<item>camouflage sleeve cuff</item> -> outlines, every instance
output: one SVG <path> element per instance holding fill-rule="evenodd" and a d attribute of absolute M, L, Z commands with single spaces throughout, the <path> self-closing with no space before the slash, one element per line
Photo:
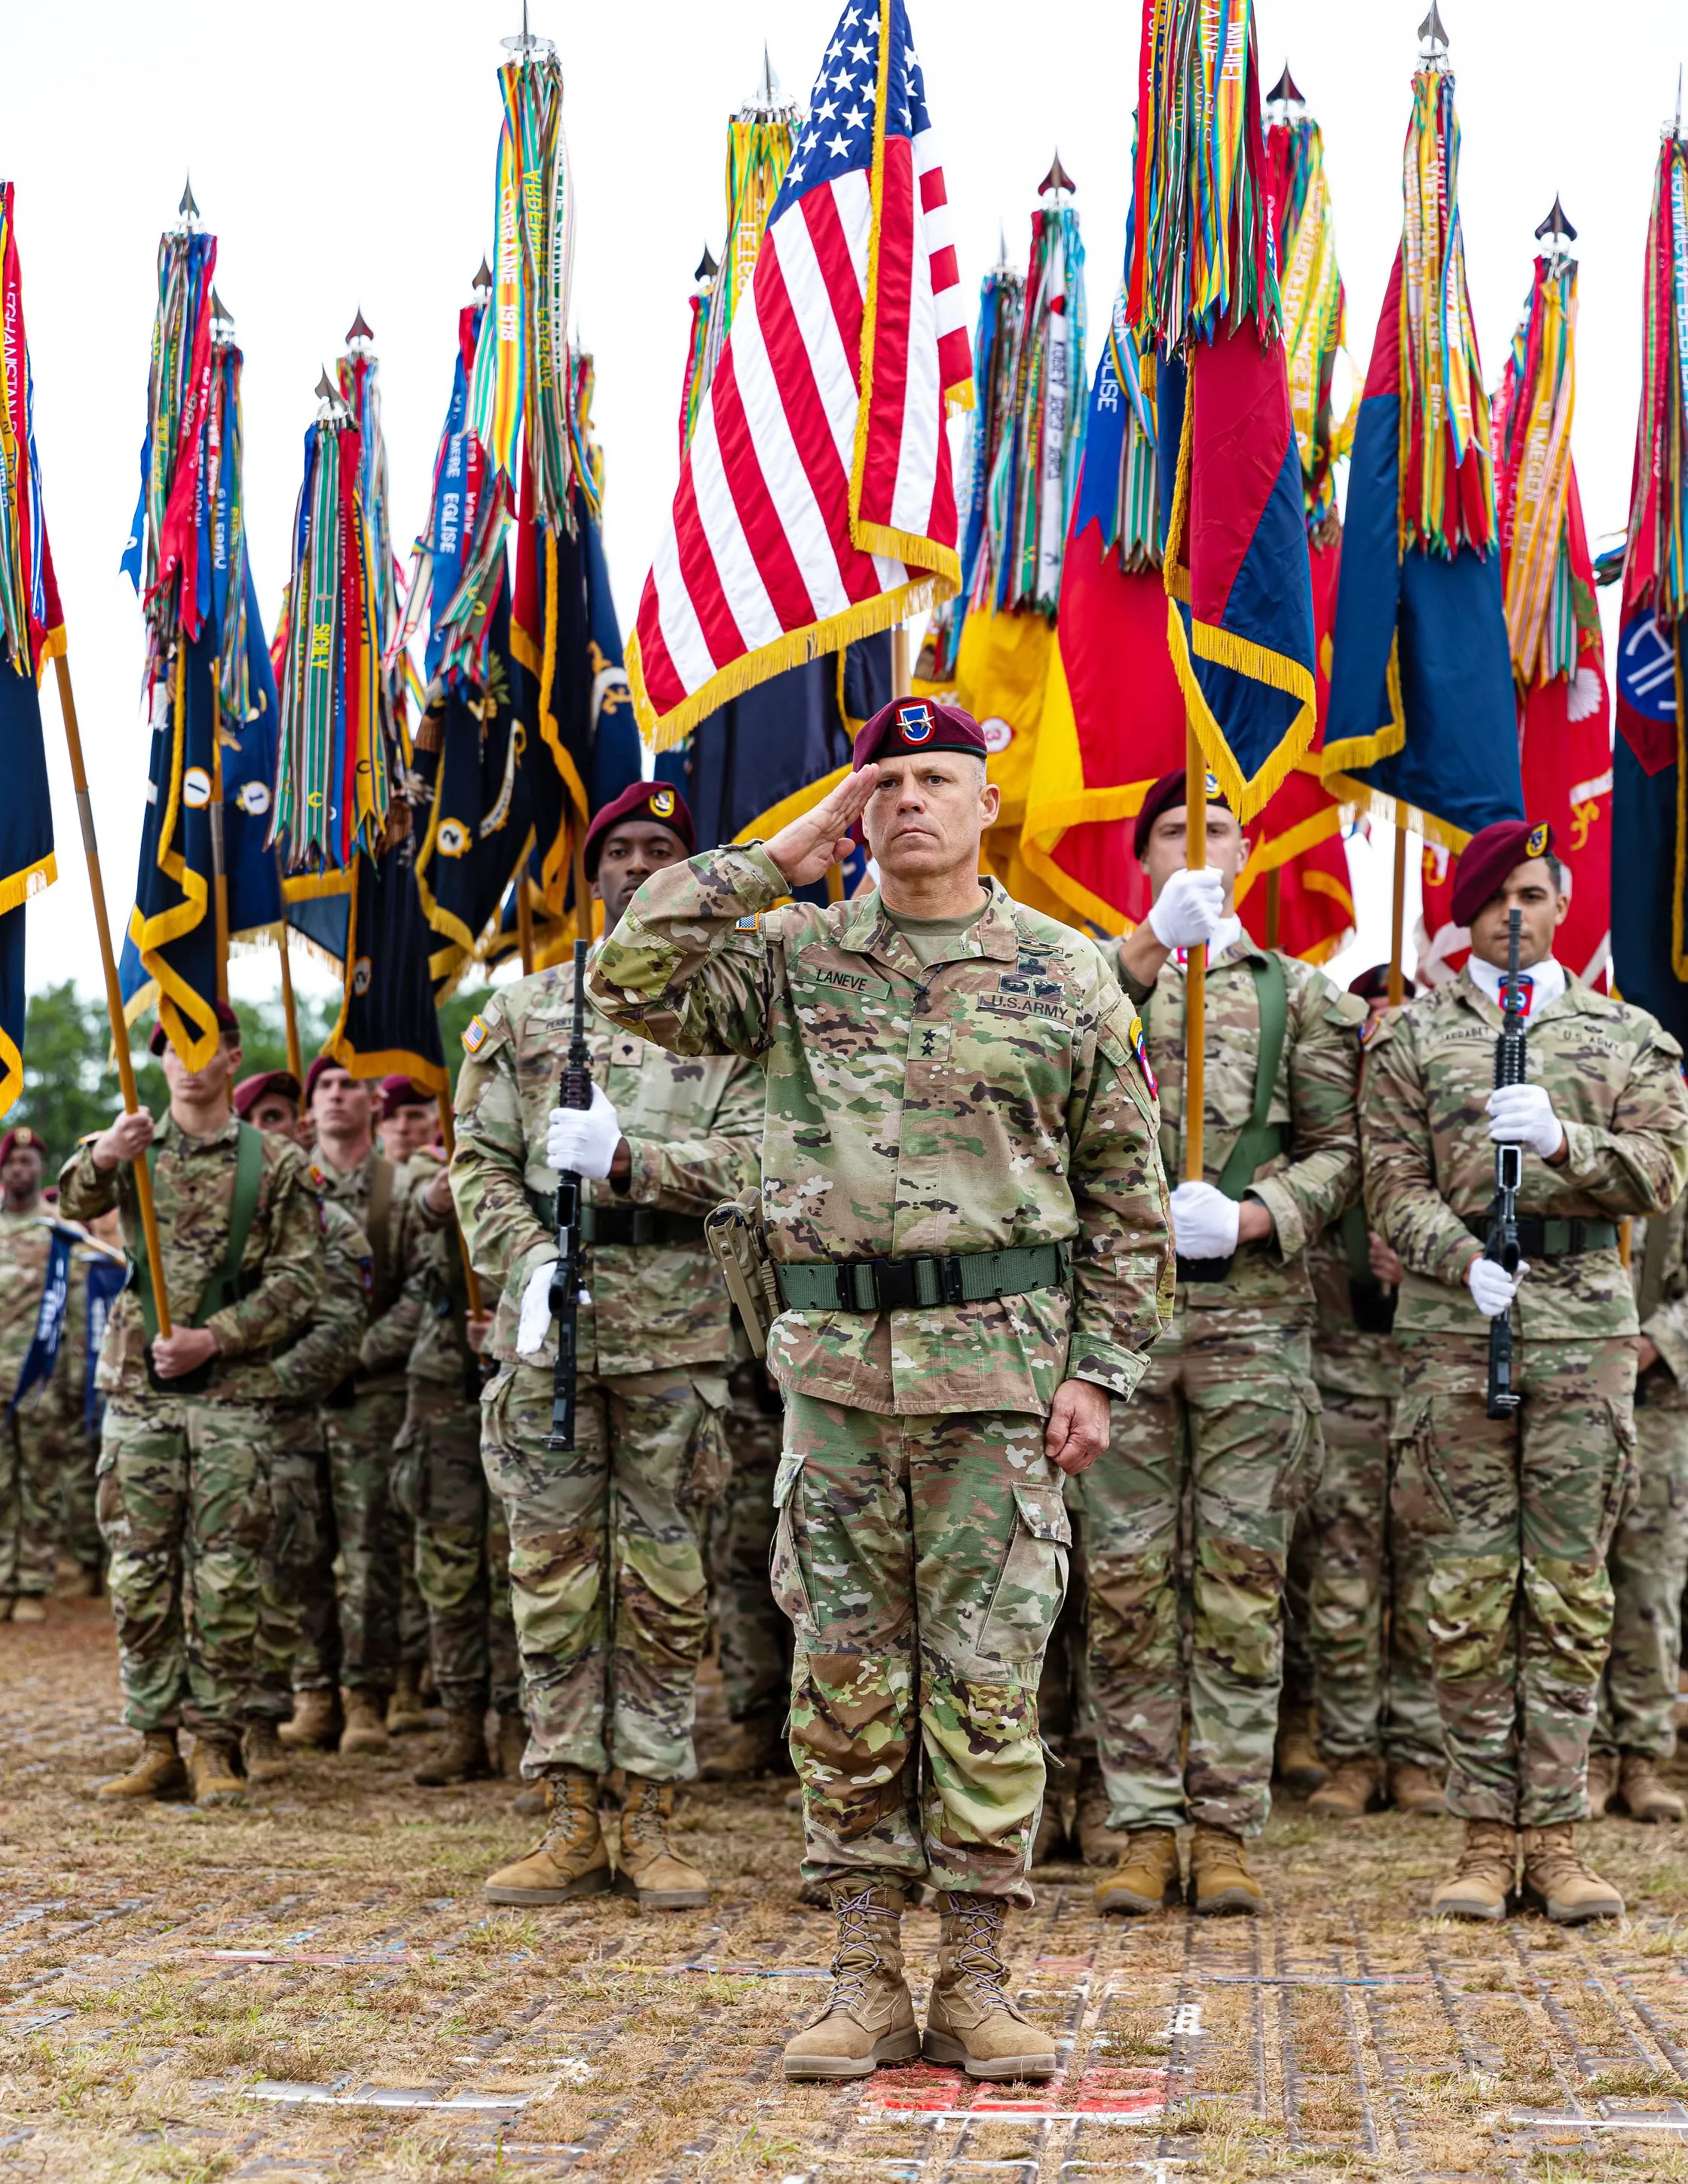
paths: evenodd
<path fill-rule="evenodd" d="M 238 1306 L 228 1307 L 211 1316 L 204 1323 L 205 1329 L 216 1335 L 219 1354 L 230 1358 L 243 1354 L 248 1346 L 238 1314 Z"/>
<path fill-rule="evenodd" d="M 746 911 L 763 910 L 790 895 L 790 883 L 759 839 L 733 853 L 718 852 L 718 855 L 728 859 L 736 891 L 745 901 Z M 740 867 L 747 867 L 755 878 L 750 884 L 739 884 Z"/>
<path fill-rule="evenodd" d="M 444 1212 L 437 1212 L 430 1201 L 429 1185 L 433 1178 L 431 1174 L 417 1184 L 411 1197 L 411 1211 L 418 1228 L 426 1232 L 437 1233 L 451 1226 L 456 1220 L 455 1207 L 448 1193 L 446 1209 Z"/>
<path fill-rule="evenodd" d="M 119 1203 L 120 1167 L 104 1173 L 95 1165 L 92 1141 L 81 1142 L 62 1169 L 59 1175 L 60 1211 L 66 1217 L 83 1222 L 110 1210 Z"/>
<path fill-rule="evenodd" d="M 1272 1221 L 1272 1234 L 1266 1248 L 1278 1263 L 1287 1263 L 1302 1254 L 1310 1241 L 1301 1208 L 1284 1175 L 1251 1183 L 1244 1195 L 1264 1206 Z"/>
<path fill-rule="evenodd" d="M 507 1293 L 519 1303 L 533 1275 L 538 1269 L 556 1258 L 556 1237 L 548 1234 L 543 1241 L 530 1247 L 512 1263 L 507 1284 Z"/>
<path fill-rule="evenodd" d="M 1132 974 L 1126 966 L 1121 951 L 1117 946 L 1114 952 L 1111 967 L 1121 987 L 1139 1013 L 1154 993 L 1155 982 L 1143 982 Z"/>
<path fill-rule="evenodd" d="M 657 1206 L 662 1196 L 663 1168 L 662 1141 L 629 1135 L 626 1139 L 631 1159 L 627 1187 L 608 1197 L 606 1202 Z"/>
<path fill-rule="evenodd" d="M 1128 1400 L 1148 1368 L 1148 1357 L 1113 1341 L 1076 1332 L 1070 1340 L 1066 1378 L 1092 1382 L 1122 1401 Z"/>
<path fill-rule="evenodd" d="M 1664 1306 L 1642 1327 L 1641 1333 L 1652 1341 L 1678 1384 L 1688 1389 L 1688 1299 Z"/>

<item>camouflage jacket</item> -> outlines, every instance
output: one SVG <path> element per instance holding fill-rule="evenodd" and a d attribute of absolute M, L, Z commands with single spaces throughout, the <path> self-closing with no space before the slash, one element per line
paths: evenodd
<path fill-rule="evenodd" d="M 1651 1407 L 1688 1412 L 1688 1194 L 1677 1199 L 1668 1215 L 1635 1222 L 1632 1233 L 1631 1275 L 1641 1333 L 1652 1341 L 1660 1357 L 1638 1384 L 1637 1401 Z"/>
<path fill-rule="evenodd" d="M 1487 1213 L 1495 1191 L 1495 1150 L 1486 1116 L 1501 1013 L 1464 971 L 1378 1024 L 1368 1044 L 1361 1106 L 1367 1213 L 1407 1268 L 1398 1306 L 1396 1330 L 1480 1333 L 1482 1325 L 1464 1282 L 1467 1268 L 1482 1245 L 1464 1224 Z M 1566 1134 L 1568 1158 L 1557 1167 L 1526 1150 L 1518 1206 L 1522 1215 L 1613 1219 L 1667 1211 L 1688 1182 L 1688 1104 L 1677 1043 L 1646 1012 L 1592 991 L 1571 977 L 1562 995 L 1528 1023 L 1528 1080 L 1545 1088 Z M 1514 1330 L 1525 1340 L 1634 1334 L 1638 1324 L 1632 1289 L 1615 1248 L 1551 1259 L 1538 1253 L 1513 1308 Z"/>
<path fill-rule="evenodd" d="M 441 1155 L 428 1148 L 413 1157 L 414 1185 L 407 1198 L 402 1248 L 407 1292 L 418 1315 L 417 1330 L 405 1367 L 410 1379 L 464 1387 L 471 1354 L 465 1334 L 468 1298 L 456 1217 L 439 1218 L 428 1206 L 424 1188 L 441 1163 Z"/>
<path fill-rule="evenodd" d="M 1394 1399 L 1400 1389 L 1400 1356 L 1390 1335 L 1364 1329 L 1356 1323 L 1350 1289 L 1350 1267 L 1340 1221 L 1314 1240 L 1306 1256 L 1316 1307 L 1311 1352 L 1315 1383 L 1326 1392 Z"/>
<path fill-rule="evenodd" d="M 53 1231 L 59 1225 L 45 1207 L 23 1214 L 0 1209 L 0 1407 L 9 1402 L 35 1334 Z"/>
<path fill-rule="evenodd" d="M 1287 983 L 1288 1022 L 1267 1121 L 1288 1131 L 1288 1150 L 1258 1169 L 1247 1193 L 1265 1205 L 1274 1222 L 1271 1238 L 1240 1247 L 1227 1281 L 1185 1284 L 1181 1301 L 1190 1308 L 1262 1313 L 1272 1326 L 1311 1325 L 1315 1312 L 1306 1256 L 1309 1246 L 1358 1195 L 1360 1181 L 1357 1115 L 1360 1029 L 1366 1019 L 1365 1004 L 1336 989 L 1318 970 L 1295 959 L 1280 956 Z M 1253 1115 L 1260 1035 L 1259 996 L 1249 962 L 1265 955 L 1244 938 L 1210 964 L 1206 983 L 1203 1162 L 1205 1178 L 1216 1186 L 1238 1134 Z M 1182 1178 L 1186 978 L 1171 957 L 1150 989 L 1121 971 L 1125 990 L 1144 1016 L 1149 1058 L 1160 1089 L 1162 1156 L 1175 1182 Z"/>
<path fill-rule="evenodd" d="M 265 1134 L 257 1206 L 241 1264 L 251 1289 L 204 1323 L 218 1337 L 220 1351 L 210 1384 L 194 1401 L 210 1403 L 249 1403 L 254 1370 L 267 1362 L 269 1351 L 305 1326 L 315 1306 L 320 1283 L 319 1217 L 310 1165 L 297 1146 L 275 1134 Z M 154 1187 L 165 1279 L 173 1313 L 181 1324 L 191 1323 L 205 1288 L 219 1272 L 227 1247 L 238 1138 L 235 1120 L 206 1138 L 189 1137 L 167 1115 L 157 1132 Z M 112 1308 L 98 1373 L 98 1388 L 126 1402 L 174 1400 L 153 1389 L 146 1372 L 145 1335 L 138 1294 L 126 1289 Z M 108 1174 L 95 1167 L 92 1139 L 78 1145 L 60 1173 L 61 1208 L 71 1219 L 89 1220 L 117 1206 L 127 1238 L 140 1235 L 131 1165 L 125 1162 Z"/>
<path fill-rule="evenodd" d="M 557 1181 L 545 1158 L 548 1115 L 556 1106 L 572 1027 L 573 967 L 544 971 L 500 991 L 463 1036 L 467 1057 L 457 1084 L 457 1145 L 451 1171 L 455 1201 L 476 1270 L 500 1286 L 492 1353 L 501 1364 L 512 1360 L 521 1296 L 530 1273 L 556 1255 L 548 1203 Z M 683 1059 L 660 1052 L 594 1011 L 586 1027 L 594 1078 L 615 1107 L 631 1152 L 631 1178 L 624 1193 L 601 1181 L 590 1187 L 594 1207 L 646 1207 L 699 1219 L 757 1183 L 763 1093 L 760 1071 L 749 1061 Z M 730 1350 L 731 1314 L 724 1280 L 700 1234 L 694 1241 L 593 1245 L 587 1269 L 591 1306 L 581 1307 L 578 1332 L 583 1365 L 606 1378 L 687 1365 L 724 1363 Z"/>
<path fill-rule="evenodd" d="M 785 1388 L 883 1413 L 916 1414 L 1002 1408 L 1047 1413 L 1057 1384 L 1071 1375 L 1129 1396 L 1171 1312 L 1167 1191 L 1154 1138 L 1159 1116 L 1135 1049 L 1136 1018 L 1092 942 L 1013 901 L 995 881 L 983 916 L 925 972 L 873 894 L 823 910 L 796 905 L 770 911 L 787 889 L 763 848 L 713 850 L 647 881 L 597 956 L 590 985 L 601 1007 L 675 1054 L 740 1053 L 766 1066 L 762 1193 L 774 1259 L 798 1262 L 973 1252 L 1060 1242 L 1072 1246 L 1072 1284 L 977 1302 L 869 1314 L 787 1310 L 775 1323 L 769 1363 Z"/>
<path fill-rule="evenodd" d="M 322 1401 L 357 1368 L 366 1332 L 373 1279 L 373 1261 L 370 1243 L 349 1212 L 338 1201 L 325 1198 L 319 1204 L 321 1288 L 308 1325 L 297 1338 L 273 1352 L 269 1362 L 254 1371 L 254 1394 L 260 1399 L 312 1407 Z"/>
<path fill-rule="evenodd" d="M 314 1171 L 321 1196 L 344 1207 L 366 1239 L 372 1257 L 372 1277 L 368 1294 L 367 1322 L 358 1362 L 361 1386 L 370 1390 L 402 1387 L 405 1362 L 416 1331 L 417 1313 L 405 1294 L 400 1240 L 411 1180 L 410 1167 L 388 1162 L 374 1147 L 361 1163 L 343 1173 L 318 1154 Z"/>

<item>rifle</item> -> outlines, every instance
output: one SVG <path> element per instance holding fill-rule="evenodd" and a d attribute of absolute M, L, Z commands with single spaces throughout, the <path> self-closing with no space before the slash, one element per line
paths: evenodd
<path fill-rule="evenodd" d="M 551 1451 L 571 1451 L 575 1444 L 578 1309 L 584 1274 L 582 1227 L 582 1179 L 577 1173 L 561 1172 L 556 1197 L 556 1265 L 549 1297 L 557 1330 L 557 1352 L 554 1372 L 551 1429 L 546 1444 Z M 585 940 L 575 942 L 573 1025 L 567 1061 L 560 1079 L 559 1106 L 584 1111 L 591 1106 L 592 1082 L 584 1025 L 584 979 L 589 947 Z"/>
<path fill-rule="evenodd" d="M 1522 1146 L 1500 1143 L 1495 1149 L 1495 1195 L 1490 1208 L 1490 1230 L 1484 1255 L 1510 1274 L 1516 1274 L 1520 1261 L 1517 1199 L 1522 1175 Z M 1525 1083 L 1527 1046 L 1518 986 L 1521 913 L 1515 909 L 1509 913 L 1507 974 L 1502 990 L 1503 1028 L 1497 1041 L 1494 1074 L 1495 1089 Z M 1490 1349 L 1486 1402 L 1487 1416 L 1496 1418 L 1510 1417 L 1518 1409 L 1521 1399 L 1512 1385 L 1512 1338 L 1509 1312 L 1502 1312 L 1490 1320 Z"/>

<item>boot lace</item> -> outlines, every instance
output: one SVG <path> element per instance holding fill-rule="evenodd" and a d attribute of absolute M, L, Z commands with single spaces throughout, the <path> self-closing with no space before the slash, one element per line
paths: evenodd
<path fill-rule="evenodd" d="M 1004 1990 L 1009 1970 L 998 1951 L 1003 1921 L 1002 1906 L 992 1898 L 949 1893 L 945 1897 L 946 1917 L 953 1923 L 953 1933 L 945 1936 L 945 1950 L 954 1975 L 954 1989 L 985 2007 L 1013 2009 Z"/>
<path fill-rule="evenodd" d="M 886 1970 L 885 1959 L 874 1927 L 888 1918 L 887 1908 L 870 1886 L 853 1894 L 840 1890 L 835 1895 L 833 1906 L 838 1922 L 838 1941 L 830 1970 L 833 1985 L 824 2015 L 837 2011 L 852 2014 L 865 2012 L 869 2003 L 868 1985 L 874 1974 Z"/>
<path fill-rule="evenodd" d="M 1550 1885 L 1565 1880 L 1585 1880 L 1592 1878 L 1590 1870 L 1575 1847 L 1574 1838 L 1568 1829 L 1543 1833 L 1530 1847 L 1528 1858 L 1532 1880 Z"/>

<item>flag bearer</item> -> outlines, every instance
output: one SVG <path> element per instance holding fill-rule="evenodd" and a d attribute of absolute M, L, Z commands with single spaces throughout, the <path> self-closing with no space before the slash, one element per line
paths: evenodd
<path fill-rule="evenodd" d="M 1569 907 L 1550 827 L 1508 822 L 1481 830 L 1461 855 L 1451 907 L 1472 933 L 1471 956 L 1459 978 L 1419 998 L 1378 1030 L 1367 1058 L 1362 1121 L 1368 1216 L 1406 1268 L 1395 1325 L 1405 1370 L 1395 1430 L 1427 1478 L 1431 1518 L 1430 1634 L 1449 1774 L 1447 1802 L 1466 1825 L 1457 1869 L 1431 1897 L 1436 1913 L 1501 1919 L 1522 1878 L 1522 1899 L 1562 1923 L 1622 1914 L 1622 1897 L 1581 1859 L 1573 1823 L 1587 1812 L 1586 1761 L 1613 1613 L 1607 1556 L 1635 1478 L 1636 1301 L 1618 1256 L 1618 1223 L 1625 1216 L 1666 1214 L 1688 1180 L 1688 1107 L 1679 1046 L 1646 1013 L 1586 989 L 1553 959 L 1553 936 Z M 1520 911 L 1527 1004 L 1528 1082 L 1492 1089 L 1510 911 Z M 1519 1206 L 1523 1268 L 1512 1276 L 1484 1255 L 1497 1143 L 1523 1147 Z M 1488 1416 L 1488 1321 L 1511 1312 L 1518 1411 Z"/>

